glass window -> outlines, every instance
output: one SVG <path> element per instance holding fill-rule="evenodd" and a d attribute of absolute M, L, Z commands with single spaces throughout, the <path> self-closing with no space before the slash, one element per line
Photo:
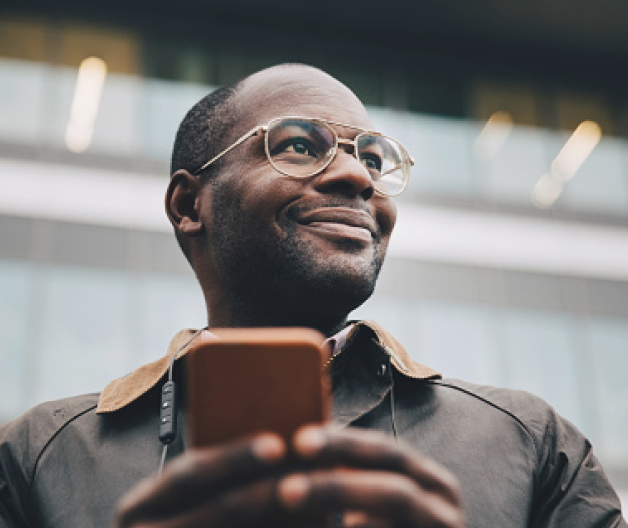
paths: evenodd
<path fill-rule="evenodd" d="M 24 410 L 22 405 L 25 389 L 30 383 L 33 365 L 28 360 L 28 342 L 38 330 L 30 314 L 30 303 L 32 296 L 32 290 L 33 270 L 31 265 L 22 262 L 0 261 L 0 381 L 2 385 L 4 397 L 0 399 L 0 424 L 15 417 Z"/>
<path fill-rule="evenodd" d="M 585 397 L 595 399 L 598 422 L 601 430 L 599 447 L 605 456 L 615 464 L 624 466 L 628 465 L 628 413 L 626 406 L 628 399 L 628 384 L 626 379 L 628 372 L 628 320 L 592 318 L 586 326 L 588 337 L 589 359 L 588 363 L 591 367 L 588 378 L 589 382 L 581 388 Z"/>
<path fill-rule="evenodd" d="M 139 125 L 142 91 L 141 80 L 137 77 L 107 72 L 101 94 L 97 101 L 97 111 L 93 124 L 93 135 L 87 147 L 92 152 L 100 152 L 124 156 L 137 155 L 142 141 Z M 50 145 L 66 150 L 66 132 L 70 119 L 77 81 L 78 70 L 73 68 L 57 67 L 50 71 L 49 83 L 51 88 L 47 94 L 46 137 Z"/>
<path fill-rule="evenodd" d="M 0 214 L 0 259 L 27 259 L 33 256 L 33 245 L 31 239 L 32 234 L 34 230 L 33 227 L 34 222 L 28 219 L 8 215 Z"/>
<path fill-rule="evenodd" d="M 42 137 L 45 144 L 52 146 L 56 148 L 66 150 L 65 137 L 66 131 L 71 113 L 71 107 L 77 80 L 77 69 L 65 67 L 49 67 L 46 81 L 48 86 L 45 95 L 45 110 L 43 116 L 43 132 Z M 99 120 L 97 115 L 96 122 Z"/>
<path fill-rule="evenodd" d="M 509 125 L 507 121 L 496 124 L 486 123 L 478 133 L 474 142 L 474 166 L 482 194 L 490 199 L 505 200 L 526 204 L 530 203 L 533 188 L 541 176 L 548 171 L 549 164 L 546 147 L 550 131 L 523 126 Z"/>
<path fill-rule="evenodd" d="M 570 181 L 564 185 L 564 199 L 559 201 L 558 204 L 565 204 L 576 210 L 599 211 L 627 215 L 628 211 L 628 142 L 623 139 L 607 137 L 603 138 Z M 563 145 L 567 138 L 565 134 L 561 134 L 563 140 L 559 148 Z"/>
<path fill-rule="evenodd" d="M 474 183 L 470 165 L 471 145 L 474 129 L 467 121 L 415 114 L 409 114 L 407 118 L 409 131 L 409 141 L 407 147 L 415 160 L 415 165 L 412 170 L 412 176 L 407 192 L 420 198 L 423 194 L 472 195 Z"/>
<path fill-rule="evenodd" d="M 420 197 L 426 193 L 464 195 L 471 194 L 473 182 L 470 167 L 470 131 L 467 121 L 440 118 L 375 107 L 367 108 L 376 130 L 392 136 L 400 141 L 409 151 L 415 160 L 408 188 L 404 195 L 404 199 L 412 195 Z"/>
<path fill-rule="evenodd" d="M 505 382 L 511 387 L 528 391 L 543 398 L 560 413 L 581 428 L 584 422 L 580 397 L 584 396 L 578 383 L 576 337 L 576 329 L 572 321 L 562 314 L 539 311 L 509 311 L 504 314 L 504 331 L 503 335 L 505 351 L 507 357 Z"/>
<path fill-rule="evenodd" d="M 46 113 L 44 107 L 44 91 L 49 87 L 47 73 L 47 68 L 41 64 L 8 59 L 0 59 L 0 140 L 19 143 L 36 144 L 40 143 L 42 128 L 42 116 Z"/>
<path fill-rule="evenodd" d="M 130 348 L 128 339 L 129 327 L 129 279 L 126 273 L 86 268 L 52 267 L 47 270 L 46 282 L 41 294 L 42 320 L 35 352 L 37 356 L 33 374 L 32 390 L 27 405 L 46 400 L 89 392 L 100 391 L 112 380 L 126 373 Z"/>
<path fill-rule="evenodd" d="M 499 379 L 499 363 L 494 356 L 494 344 L 492 338 L 491 317 L 489 312 L 479 305 L 429 301 L 422 301 L 414 325 L 421 361 L 427 365 L 439 371 L 447 378 L 457 378 L 476 383 L 504 385 Z"/>
<path fill-rule="evenodd" d="M 143 96 L 142 80 L 138 77 L 113 73 L 109 73 L 106 79 L 102 94 L 99 111 L 94 124 L 93 151 L 106 152 L 126 156 L 138 155 L 142 142 L 140 122 L 140 109 Z"/>
<path fill-rule="evenodd" d="M 481 306 L 469 304 L 395 298 L 377 295 L 358 310 L 351 317 L 373 319 L 384 326 L 406 349 L 413 359 L 439 371 L 446 377 L 464 379 L 476 383 L 499 384 L 500 364 L 493 359 L 494 348 L 491 335 L 491 318 L 488 312 Z"/>
<path fill-rule="evenodd" d="M 144 82 L 142 101 L 143 105 L 142 136 L 146 153 L 158 159 L 169 159 L 172 149 L 176 132 L 181 121 L 189 109 L 203 97 L 212 91 L 213 87 L 201 84 L 183 83 L 153 79 L 148 79 Z"/>
<path fill-rule="evenodd" d="M 97 112 L 90 128 L 93 132 L 85 148 L 92 152 L 97 152 L 123 156 L 138 155 L 143 141 L 140 128 L 142 93 L 142 80 L 138 77 L 114 73 L 108 71 L 105 78 L 102 92 L 96 101 Z M 70 119 L 77 81 L 78 72 L 77 68 L 56 67 L 49 70 L 46 80 L 48 88 L 45 95 L 45 109 L 43 113 L 44 127 L 44 136 L 47 144 L 66 151 L 66 133 Z"/>
<path fill-rule="evenodd" d="M 523 85 L 486 81 L 477 84 L 474 91 L 471 115 L 477 120 L 477 132 L 473 141 L 474 167 L 482 194 L 490 199 L 513 201 L 529 205 L 533 187 L 538 180 L 548 169 L 548 155 L 545 149 L 546 134 L 543 130 L 536 128 L 539 124 L 539 111 L 537 98 L 533 88 Z"/>
<path fill-rule="evenodd" d="M 417 320 L 417 303 L 413 300 L 376 294 L 363 305 L 354 311 L 349 318 L 354 320 L 358 319 L 373 320 L 380 324 L 398 340 L 414 358 L 418 360 L 418 351 L 415 333 L 412 322 Z"/>
<path fill-rule="evenodd" d="M 132 317 L 132 332 L 134 341 L 133 354 L 129 370 L 148 362 L 154 361 L 164 355 L 171 340 L 178 331 L 184 328 L 201 328 L 207 324 L 205 303 L 200 287 L 193 276 L 180 276 L 158 273 L 147 274 L 143 272 L 134 279 L 133 288 L 134 307 Z"/>

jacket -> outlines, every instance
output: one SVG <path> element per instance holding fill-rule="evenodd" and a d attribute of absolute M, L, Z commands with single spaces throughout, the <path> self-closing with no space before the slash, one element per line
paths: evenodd
<path fill-rule="evenodd" d="M 527 393 L 443 379 L 437 372 L 413 362 L 401 345 L 374 322 L 358 322 L 331 366 L 333 422 L 387 432 L 448 468 L 459 480 L 469 528 L 555 528 L 628 527 L 621 515 L 619 502 L 588 442 L 578 430 L 543 401 Z M 139 480 L 156 472 L 159 465 L 162 446 L 158 439 L 159 430 L 160 390 L 172 355 L 193 333 L 183 330 L 173 339 L 167 356 L 109 384 L 100 395 L 92 394 L 42 404 L 0 429 L 0 528 L 81 528 L 110 526 L 116 501 Z M 186 445 L 182 426 L 170 449 L 170 457 L 182 452 Z"/>

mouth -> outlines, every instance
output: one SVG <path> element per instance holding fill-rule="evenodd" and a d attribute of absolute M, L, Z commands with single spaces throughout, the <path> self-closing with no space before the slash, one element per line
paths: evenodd
<path fill-rule="evenodd" d="M 370 242 L 377 238 L 378 230 L 375 221 L 372 216 L 365 212 L 358 210 L 345 207 L 322 207 L 301 213 L 297 219 L 298 223 L 314 230 L 321 234 L 347 239 L 347 238 Z"/>

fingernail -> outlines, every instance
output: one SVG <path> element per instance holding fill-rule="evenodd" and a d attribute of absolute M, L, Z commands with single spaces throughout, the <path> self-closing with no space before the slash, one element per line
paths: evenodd
<path fill-rule="evenodd" d="M 285 449 L 284 445 L 281 439 L 275 436 L 265 435 L 254 440 L 252 447 L 254 454 L 263 461 L 272 462 L 279 460 L 284 455 Z"/>
<path fill-rule="evenodd" d="M 278 497 L 280 502 L 288 509 L 296 509 L 302 502 L 308 491 L 309 487 L 307 478 L 303 475 L 295 474 L 296 475 L 291 475 L 281 480 L 278 485 Z"/>
<path fill-rule="evenodd" d="M 316 454 L 325 444 L 325 436 L 322 430 L 318 427 L 308 427 L 303 429 L 296 435 L 294 443 L 296 451 L 302 456 L 306 457 L 310 457 Z"/>

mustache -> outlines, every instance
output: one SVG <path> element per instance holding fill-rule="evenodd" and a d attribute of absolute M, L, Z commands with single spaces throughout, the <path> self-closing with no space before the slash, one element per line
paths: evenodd
<path fill-rule="evenodd" d="M 368 214 L 371 214 L 366 204 L 354 201 L 338 198 L 331 198 L 326 200 L 315 203 L 309 202 L 306 204 L 301 204 L 297 203 L 287 209 L 287 213 L 291 218 L 295 219 L 300 215 L 314 210 L 326 208 L 344 208 Z"/>

